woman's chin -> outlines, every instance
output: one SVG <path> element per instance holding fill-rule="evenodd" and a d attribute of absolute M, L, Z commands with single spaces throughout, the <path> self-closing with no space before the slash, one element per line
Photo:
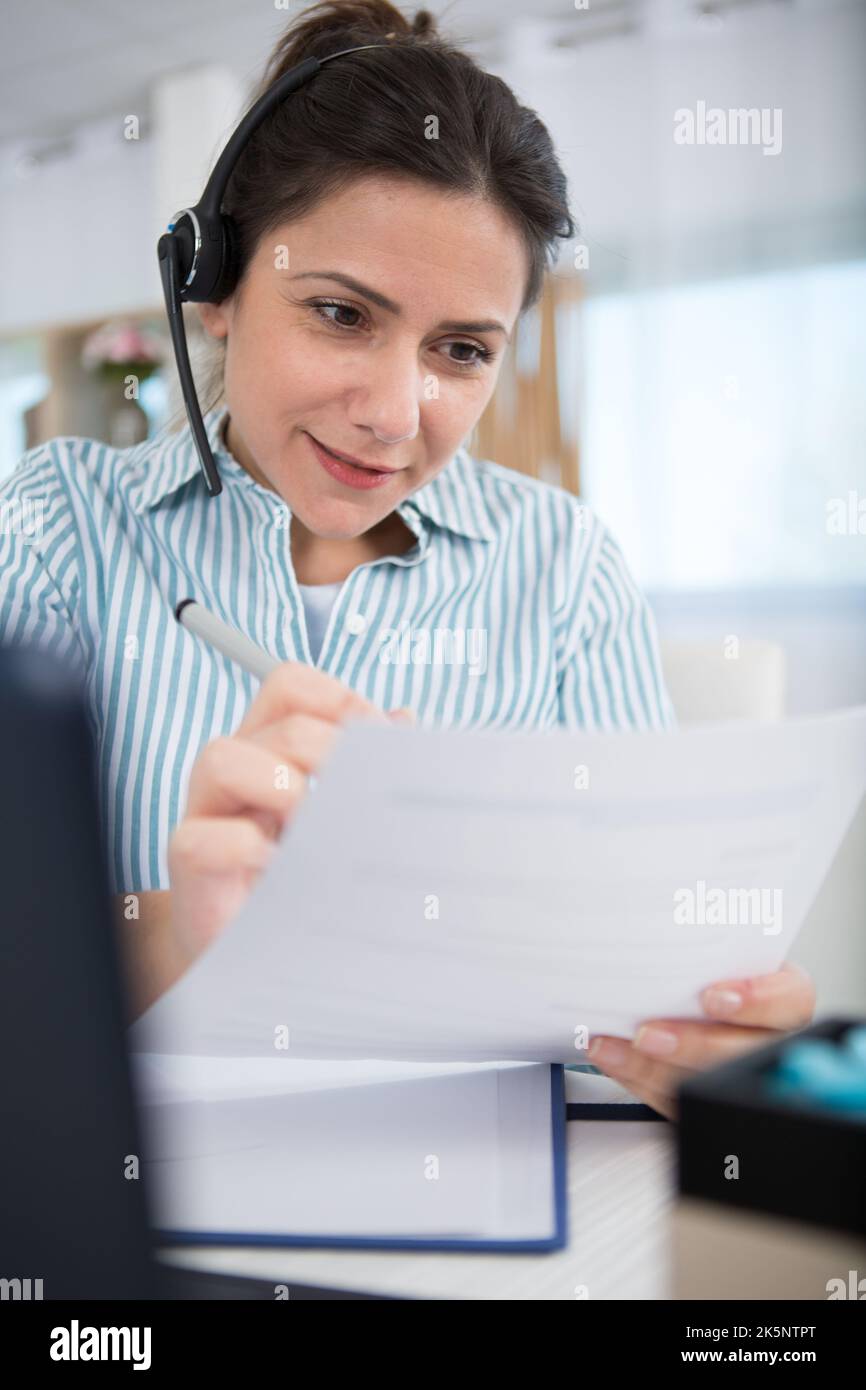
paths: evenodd
<path fill-rule="evenodd" d="M 316 503 L 297 510 L 294 514 L 307 531 L 323 540 L 336 541 L 352 541 L 365 534 L 383 518 L 363 503 L 330 499 L 322 499 Z"/>

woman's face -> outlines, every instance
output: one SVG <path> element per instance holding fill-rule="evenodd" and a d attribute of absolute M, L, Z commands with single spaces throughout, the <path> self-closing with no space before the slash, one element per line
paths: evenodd
<path fill-rule="evenodd" d="M 221 305 L 199 305 L 203 323 L 215 337 L 226 336 L 225 389 L 230 418 L 227 444 L 255 479 L 276 491 L 309 531 L 326 538 L 353 538 L 365 533 L 447 464 L 480 417 L 492 393 L 523 296 L 528 269 L 526 251 L 517 229 L 491 204 L 466 197 L 451 197 L 419 183 L 369 176 L 321 203 L 315 211 L 263 238 L 240 289 Z M 311 440 L 389 472 L 344 470 L 321 457 Z"/>

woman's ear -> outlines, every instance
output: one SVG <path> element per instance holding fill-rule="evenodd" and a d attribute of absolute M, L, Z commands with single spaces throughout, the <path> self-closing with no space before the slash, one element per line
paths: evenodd
<path fill-rule="evenodd" d="M 196 304 L 200 320 L 207 334 L 216 339 L 221 339 L 227 336 L 230 324 L 229 300 L 221 304 L 203 303 Z"/>

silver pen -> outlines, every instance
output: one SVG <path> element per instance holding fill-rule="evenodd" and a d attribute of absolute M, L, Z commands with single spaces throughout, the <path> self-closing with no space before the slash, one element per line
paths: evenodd
<path fill-rule="evenodd" d="M 245 670 L 262 681 L 281 663 L 235 628 L 225 623 L 192 598 L 185 598 L 177 604 L 174 611 L 177 621 L 189 631 L 199 636 L 228 658 L 235 661 Z"/>
<path fill-rule="evenodd" d="M 185 598 L 176 605 L 174 612 L 178 623 L 194 634 L 199 636 L 219 651 L 258 679 L 262 681 L 281 663 L 237 629 L 225 623 L 192 598 Z M 389 720 L 416 722 L 414 713 L 407 706 L 382 713 Z"/>

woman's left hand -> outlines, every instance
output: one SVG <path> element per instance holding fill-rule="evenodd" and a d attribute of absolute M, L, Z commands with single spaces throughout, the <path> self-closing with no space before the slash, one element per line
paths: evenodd
<path fill-rule="evenodd" d="M 799 966 L 786 962 L 779 971 L 750 979 L 720 982 L 705 989 L 700 996 L 701 1005 L 711 1022 L 676 1019 L 653 1019 L 642 1024 L 632 1041 L 609 1035 L 593 1035 L 588 1048 L 589 1062 L 667 1118 L 676 1119 L 676 1089 L 689 1075 L 771 1042 L 775 1034 L 799 1030 L 813 1018 L 816 995 L 810 976 Z"/>

